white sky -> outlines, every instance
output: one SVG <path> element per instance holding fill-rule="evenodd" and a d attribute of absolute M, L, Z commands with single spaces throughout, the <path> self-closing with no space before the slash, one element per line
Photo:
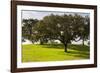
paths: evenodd
<path fill-rule="evenodd" d="M 57 12 L 51 11 L 53 12 L 49 11 L 51 12 L 47 11 L 39 11 L 27 10 L 22 10 L 22 19 L 31 19 L 29 18 L 35 19 L 39 19 L 37 20 L 44 19 L 42 18 L 51 14 L 57 15 L 70 14 L 74 15 L 75 13 L 70 12 L 72 13 L 64 12 Z M 89 13 L 76 13 L 83 16 L 89 16 Z"/>

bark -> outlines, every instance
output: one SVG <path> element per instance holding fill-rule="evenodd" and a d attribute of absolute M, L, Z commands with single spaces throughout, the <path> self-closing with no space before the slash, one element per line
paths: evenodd
<path fill-rule="evenodd" d="M 65 48 L 65 52 L 67 52 L 67 44 L 64 44 Z"/>
<path fill-rule="evenodd" d="M 64 39 L 60 39 L 60 40 L 64 45 L 64 51 L 67 52 L 67 50 L 68 42 L 65 42 Z"/>
<path fill-rule="evenodd" d="M 40 41 L 40 45 L 43 45 L 43 43 L 44 42 Z"/>
<path fill-rule="evenodd" d="M 83 38 L 82 40 L 82 44 L 84 47 L 84 36 L 81 38 Z"/>
<path fill-rule="evenodd" d="M 82 41 L 83 47 L 84 45 L 84 37 Z"/>
<path fill-rule="evenodd" d="M 40 40 L 40 45 L 44 45 L 42 44 L 44 43 L 42 37 Z"/>
<path fill-rule="evenodd" d="M 32 40 L 32 27 L 29 32 L 29 39 Z"/>

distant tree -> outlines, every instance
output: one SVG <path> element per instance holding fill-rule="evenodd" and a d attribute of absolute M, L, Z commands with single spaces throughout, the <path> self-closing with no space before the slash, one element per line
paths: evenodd
<path fill-rule="evenodd" d="M 89 29 L 90 29 L 89 26 L 90 24 L 89 17 L 86 16 L 84 19 L 84 22 L 82 34 L 81 39 L 82 37 L 83 44 L 84 46 L 84 40 L 85 42 L 88 38 L 89 40 L 89 32 L 90 34 Z"/>
<path fill-rule="evenodd" d="M 80 39 L 82 39 L 82 42 L 84 46 L 84 42 L 85 40 L 89 39 L 89 34 L 90 32 L 89 31 L 90 28 L 89 27 L 90 26 L 90 21 L 89 21 L 90 20 L 88 16 L 82 17 L 82 16 L 75 15 L 75 19 L 76 21 L 74 22 L 77 27 L 77 30 L 76 31 L 77 31 L 77 37 L 79 37 Z M 75 29 L 76 29 L 76 28 Z"/>
<path fill-rule="evenodd" d="M 43 43 L 47 42 L 48 41 L 46 35 L 47 37 L 48 32 L 47 32 L 45 23 L 41 20 L 37 22 L 33 28 L 33 36 L 32 36 L 34 41 L 40 41 L 40 44 L 43 45 Z"/>
<path fill-rule="evenodd" d="M 39 21 L 36 19 L 23 19 L 22 22 L 22 35 L 23 37 L 28 39 L 31 40 L 32 40 L 32 30 L 33 26 Z"/>

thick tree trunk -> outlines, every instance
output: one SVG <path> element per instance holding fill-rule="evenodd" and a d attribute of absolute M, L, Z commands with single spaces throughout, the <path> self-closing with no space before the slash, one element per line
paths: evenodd
<path fill-rule="evenodd" d="M 40 45 L 43 45 L 43 41 L 40 41 Z"/>
<path fill-rule="evenodd" d="M 64 44 L 65 48 L 65 52 L 67 52 L 67 44 Z"/>
<path fill-rule="evenodd" d="M 63 39 L 59 40 L 63 43 L 64 47 L 64 52 L 67 52 L 68 41 L 66 41 Z"/>
<path fill-rule="evenodd" d="M 42 37 L 40 40 L 40 45 L 44 45 L 42 44 L 44 43 Z"/>
<path fill-rule="evenodd" d="M 83 37 L 82 44 L 84 47 L 84 39 Z"/>

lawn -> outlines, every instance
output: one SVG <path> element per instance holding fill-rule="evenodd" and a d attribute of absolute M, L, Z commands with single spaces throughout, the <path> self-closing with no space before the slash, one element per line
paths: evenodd
<path fill-rule="evenodd" d="M 64 51 L 64 46 L 61 44 L 50 44 L 52 45 L 48 44 L 42 45 L 36 44 L 38 45 L 32 44 L 28 45 L 22 45 L 22 62 L 33 62 L 48 61 L 56 61 L 71 60 L 76 60 L 85 59 L 89 59 L 89 46 L 75 45 L 68 45 L 68 51 L 66 54 Z"/>

